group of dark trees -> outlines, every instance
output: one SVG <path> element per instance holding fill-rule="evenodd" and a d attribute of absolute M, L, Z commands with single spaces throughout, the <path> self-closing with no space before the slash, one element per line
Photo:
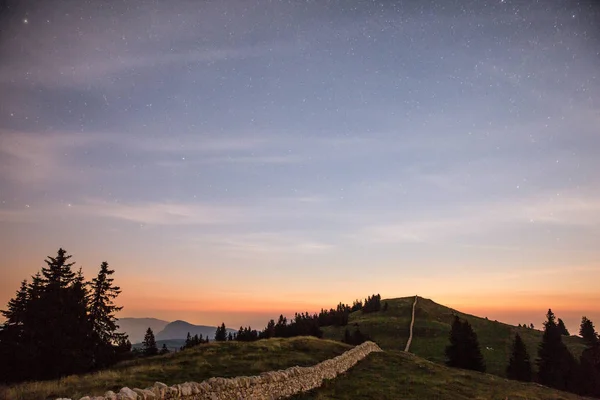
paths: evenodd
<path fill-rule="evenodd" d="M 512 351 L 506 371 L 507 378 L 522 381 L 535 381 L 546 386 L 586 396 L 592 396 L 600 398 L 600 340 L 592 322 L 584 316 L 580 326 L 580 334 L 587 346 L 578 361 L 570 352 L 562 340 L 562 336 L 569 335 L 562 319 L 557 320 L 553 312 L 548 309 L 542 340 L 539 345 L 536 363 L 538 368 L 537 374 L 533 374 L 531 357 L 522 338 L 517 332 L 512 345 Z M 455 317 L 450 334 L 450 345 L 446 347 L 447 366 L 485 372 L 485 366 L 476 335 L 468 322 Z"/>
<path fill-rule="evenodd" d="M 486 368 L 484 360 L 480 350 L 479 343 L 476 335 L 468 321 L 464 320 L 455 315 L 450 334 L 450 343 L 445 350 L 447 360 L 446 365 L 452 367 L 477 371 L 481 372 L 485 372 Z"/>
<path fill-rule="evenodd" d="M 31 282 L 23 281 L 15 297 L 8 302 L 7 310 L 0 311 L 5 319 L 0 332 L 0 381 L 9 382 L 58 378 L 67 375 L 106 367 L 116 362 L 131 350 L 131 344 L 124 333 L 118 333 L 115 313 L 122 309 L 113 303 L 121 289 L 113 284 L 112 271 L 104 261 L 96 277 L 86 282 L 80 268 L 76 273 L 72 268 L 71 255 L 61 248 L 55 257 L 47 257 L 46 266 L 33 276 Z"/>
<path fill-rule="evenodd" d="M 208 335 L 205 339 L 202 334 L 198 335 L 199 334 L 195 334 L 193 337 L 188 331 L 184 346 L 181 347 L 181 351 L 182 350 L 194 347 L 200 345 L 200 344 L 209 343 L 209 340 Z"/>
<path fill-rule="evenodd" d="M 370 296 L 366 299 L 362 308 L 362 312 L 365 313 L 376 312 L 381 310 L 381 297 L 379 294 L 375 294 L 377 295 Z"/>
<path fill-rule="evenodd" d="M 526 324 L 518 324 L 518 327 L 523 328 L 534 329 L 534 324 L 532 323 L 528 325 Z"/>
<path fill-rule="evenodd" d="M 340 303 L 335 307 L 328 310 L 322 309 L 319 313 L 311 314 L 307 312 L 303 313 L 295 313 L 294 317 L 290 321 L 281 314 L 278 320 L 270 320 L 262 331 L 258 331 L 254 330 L 250 327 L 240 327 L 237 333 L 228 333 L 224 323 L 218 328 L 215 334 L 215 341 L 225 341 L 229 340 L 246 341 L 252 341 L 277 337 L 284 338 L 299 336 L 313 336 L 319 338 L 323 337 L 322 327 L 331 326 L 347 326 L 350 313 L 361 310 L 364 312 L 373 312 L 381 310 L 381 296 L 378 294 L 367 297 L 364 302 L 357 300 L 351 305 Z M 342 339 L 348 343 L 358 344 L 370 339 L 357 329 L 352 334 L 348 331 L 349 340 L 346 336 Z M 387 303 L 384 303 L 383 311 L 387 311 Z"/>
<path fill-rule="evenodd" d="M 582 395 L 600 397 L 600 343 L 593 324 L 589 319 L 583 316 L 579 332 L 587 346 L 578 360 L 571 354 L 561 338 L 565 333 L 564 325 L 560 319 L 556 323 L 554 313 L 548 309 L 547 320 L 544 324 L 544 335 L 538 351 L 538 382 L 548 386 Z"/>
<path fill-rule="evenodd" d="M 557 322 L 553 312 L 548 310 L 544 327 L 543 337 L 538 349 L 538 357 L 537 361 L 538 370 L 537 377 L 533 376 L 531 361 L 521 337 L 517 334 L 513 343 L 513 349 L 506 375 L 511 379 L 530 381 L 535 380 L 544 385 L 582 395 L 600 397 L 600 344 L 593 323 L 584 316 L 580 326 L 580 334 L 587 346 L 581 356 L 579 361 L 571 354 L 566 346 L 562 341 L 562 336 L 568 335 L 568 331 L 560 318 Z"/>

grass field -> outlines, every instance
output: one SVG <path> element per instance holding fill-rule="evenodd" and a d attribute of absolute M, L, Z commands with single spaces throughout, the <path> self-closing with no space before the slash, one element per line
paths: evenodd
<path fill-rule="evenodd" d="M 448 399 L 453 400 L 482 399 L 563 400 L 573 400 L 582 398 L 575 395 L 554 390 L 531 383 L 522 383 L 505 379 L 497 376 L 449 368 L 423 359 L 414 355 L 395 350 L 390 350 L 384 353 L 373 353 L 346 373 L 326 383 L 319 389 L 293 397 L 294 400 L 325 399 L 351 400 L 362 399 L 396 400 L 425 399 Z"/>
<path fill-rule="evenodd" d="M 78 399 L 86 395 L 102 395 L 108 390 L 119 391 L 123 386 L 142 388 L 151 386 L 157 381 L 170 385 L 190 381 L 200 382 L 211 377 L 232 377 L 244 375 L 256 375 L 262 372 L 288 368 L 295 365 L 310 366 L 343 353 L 352 347 L 342 343 L 306 337 L 299 337 L 288 339 L 270 339 L 250 343 L 234 342 L 211 343 L 176 353 L 124 362 L 116 365 L 110 369 L 90 374 L 69 376 L 61 380 L 25 383 L 6 388 L 0 388 L 0 399 L 15 400 L 35 400 L 64 397 Z"/>

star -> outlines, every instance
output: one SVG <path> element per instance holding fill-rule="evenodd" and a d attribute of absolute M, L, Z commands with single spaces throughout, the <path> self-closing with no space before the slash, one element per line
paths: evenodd
<path fill-rule="evenodd" d="M 24 24 L 28 24 L 28 19 L 26 18 L 22 20 L 24 21 L 23 22 Z"/>

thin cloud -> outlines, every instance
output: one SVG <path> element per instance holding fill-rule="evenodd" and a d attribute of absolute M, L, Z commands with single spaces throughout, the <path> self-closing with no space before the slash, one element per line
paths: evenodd
<path fill-rule="evenodd" d="M 455 215 L 424 219 L 390 223 L 368 225 L 363 228 L 355 235 L 358 240 L 366 240 L 372 243 L 425 243 L 438 242 L 452 238 L 474 236 L 508 227 L 514 227 L 519 225 L 542 224 L 550 224 L 560 226 L 573 226 L 584 228 L 600 226 L 600 196 L 591 194 L 585 195 L 566 194 L 561 196 L 549 195 L 517 200 L 501 203 L 487 203 L 474 206 L 466 206 L 459 209 L 447 210 L 453 211 Z M 495 244 L 490 244 L 485 246 L 501 249 L 506 246 Z M 468 242 L 462 246 L 469 246 Z M 509 246 L 506 250 L 513 249 Z"/>
<path fill-rule="evenodd" d="M 85 203 L 80 205 L 76 204 L 72 206 L 73 211 L 88 215 L 93 215 L 149 225 L 213 225 L 239 223 L 246 213 L 242 212 L 239 208 L 213 205 L 209 204 L 166 202 L 129 203 L 107 202 L 96 200 L 89 200 Z"/>
<path fill-rule="evenodd" d="M 257 232 L 259 233 L 237 234 L 222 234 L 206 235 L 192 239 L 194 244 L 205 244 L 224 251 L 231 255 L 266 254 L 322 254 L 331 251 L 335 246 L 329 243 L 312 240 L 303 235 L 294 233 L 278 232 Z"/>

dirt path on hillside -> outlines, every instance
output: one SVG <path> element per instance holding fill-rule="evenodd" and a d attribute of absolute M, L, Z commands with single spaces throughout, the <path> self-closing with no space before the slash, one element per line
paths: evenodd
<path fill-rule="evenodd" d="M 415 296 L 415 299 L 413 304 L 412 313 L 412 317 L 410 327 L 410 331 L 408 340 L 404 351 L 407 352 L 409 351 L 412 340 L 413 334 L 413 329 L 415 317 L 415 309 L 417 302 L 417 296 Z"/>

